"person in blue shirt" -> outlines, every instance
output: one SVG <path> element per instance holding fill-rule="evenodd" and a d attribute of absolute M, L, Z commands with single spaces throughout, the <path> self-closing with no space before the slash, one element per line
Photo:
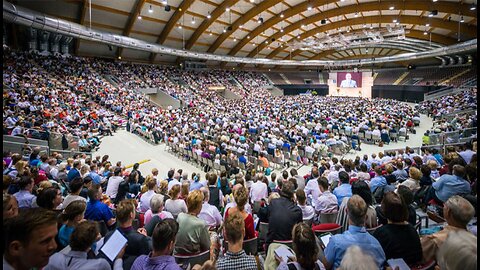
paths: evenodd
<path fill-rule="evenodd" d="M 330 239 L 324 251 L 325 256 L 321 259 L 326 269 L 338 269 L 346 251 L 351 245 L 358 245 L 361 249 L 363 251 L 373 257 L 378 268 L 378 269 L 382 269 L 386 259 L 386 257 L 382 247 L 378 240 L 366 231 L 365 224 L 365 219 L 368 207 L 364 200 L 358 195 L 353 195 L 348 201 L 347 206 L 349 222 L 349 226 L 348 230 L 341 234 L 333 235 Z"/>
<path fill-rule="evenodd" d="M 196 190 L 198 190 L 202 187 L 204 187 L 202 183 L 200 183 L 200 176 L 196 174 L 195 175 L 194 177 L 193 175 L 193 180 L 194 180 L 190 185 L 190 186 L 189 190 L 191 191 Z"/>
<path fill-rule="evenodd" d="M 103 184 L 106 180 L 106 179 L 100 176 L 97 172 L 97 166 L 96 164 L 92 164 L 90 167 L 91 172 L 90 170 L 89 176 L 92 178 L 93 182 L 93 184 Z"/>
<path fill-rule="evenodd" d="M 350 178 L 347 172 L 343 171 L 340 171 L 338 175 L 341 185 L 335 188 L 332 193 L 337 197 L 339 207 L 341 205 L 343 198 L 352 196 L 352 189 L 350 184 L 349 183 Z"/>
<path fill-rule="evenodd" d="M 88 191 L 88 196 L 89 200 L 87 206 L 85 214 L 85 218 L 88 220 L 101 221 L 103 220 L 108 227 L 111 227 L 116 221 L 116 220 L 110 208 L 104 203 L 99 200 L 102 198 L 102 189 L 100 185 L 92 185 Z"/>
<path fill-rule="evenodd" d="M 69 182 L 74 179 L 78 177 L 81 177 L 80 173 L 81 163 L 79 160 L 75 160 L 73 164 L 73 168 L 71 168 L 67 175 L 67 181 Z"/>
<path fill-rule="evenodd" d="M 76 226 L 83 220 L 86 208 L 86 203 L 81 200 L 77 200 L 70 203 L 64 210 L 61 215 L 61 220 L 65 222 L 61 227 L 58 233 L 58 239 L 60 244 L 65 248 L 70 242 L 70 237 Z"/>
<path fill-rule="evenodd" d="M 370 180 L 370 189 L 373 194 L 377 188 L 388 185 L 387 184 L 387 182 L 385 178 L 382 174 L 382 169 L 380 166 L 376 166 L 375 169 L 375 177 Z"/>
<path fill-rule="evenodd" d="M 442 175 L 439 179 L 432 184 L 432 188 L 428 193 L 425 201 L 428 202 L 433 199 L 441 205 L 451 197 L 455 195 L 459 195 L 468 194 L 471 192 L 471 187 L 468 181 L 464 179 L 466 172 L 464 166 L 458 165 L 454 165 L 452 169 L 453 171 L 453 175 L 447 174 Z"/>
<path fill-rule="evenodd" d="M 241 154 L 239 158 L 239 162 L 242 163 L 244 163 L 246 165 L 247 164 L 247 160 L 244 154 Z"/>

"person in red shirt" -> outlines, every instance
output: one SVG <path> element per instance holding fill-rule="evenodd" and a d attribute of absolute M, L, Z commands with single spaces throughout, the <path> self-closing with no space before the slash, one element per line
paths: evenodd
<path fill-rule="evenodd" d="M 248 195 L 246 187 L 241 186 L 233 193 L 236 206 L 228 208 L 225 214 L 225 221 L 229 215 L 236 213 L 240 213 L 244 219 L 245 225 L 245 235 L 244 240 L 250 239 L 256 237 L 256 233 L 254 227 L 254 221 L 252 215 L 246 212 L 244 207 L 248 201 Z"/>

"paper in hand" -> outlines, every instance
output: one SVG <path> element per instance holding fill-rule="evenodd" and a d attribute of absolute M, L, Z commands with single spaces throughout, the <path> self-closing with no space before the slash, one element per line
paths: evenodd
<path fill-rule="evenodd" d="M 283 262 L 287 263 L 289 261 L 289 257 L 293 257 L 294 255 L 289 249 L 284 246 L 281 246 L 274 250 L 275 255 L 283 260 Z"/>
<path fill-rule="evenodd" d="M 391 259 L 387 260 L 387 262 L 392 269 L 396 269 L 397 266 L 399 269 L 400 270 L 410 270 L 410 268 L 402 258 L 398 258 L 400 259 Z"/>

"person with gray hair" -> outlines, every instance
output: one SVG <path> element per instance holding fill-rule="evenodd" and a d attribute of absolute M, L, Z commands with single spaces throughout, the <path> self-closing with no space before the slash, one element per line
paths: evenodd
<path fill-rule="evenodd" d="M 325 255 L 322 259 L 322 261 L 326 269 L 337 269 L 339 266 L 348 248 L 353 245 L 357 245 L 365 252 L 373 257 L 375 261 L 377 269 L 381 269 L 386 259 L 385 254 L 378 240 L 366 231 L 365 222 L 368 206 L 366 202 L 360 196 L 355 194 L 348 200 L 347 205 L 349 224 L 348 230 L 341 234 L 334 235 L 330 238 L 329 242 L 324 251 Z"/>
<path fill-rule="evenodd" d="M 356 245 L 351 245 L 353 246 L 348 247 L 338 269 L 339 270 L 368 270 L 377 268 L 375 261 L 369 254 L 364 253 L 360 247 Z"/>
<path fill-rule="evenodd" d="M 214 206 L 208 203 L 210 196 L 209 188 L 203 187 L 199 189 L 203 192 L 204 198 L 202 208 L 198 216 L 200 219 L 204 220 L 206 224 L 210 227 L 217 227 L 221 225 L 222 221 L 222 217 L 218 209 Z"/>
<path fill-rule="evenodd" d="M 437 263 L 442 270 L 456 270 L 454 269 L 472 270 L 477 269 L 477 237 L 469 232 L 462 230 L 457 231 L 452 231 L 448 234 L 447 238 L 443 244 L 439 249 L 436 255 L 436 259 Z"/>
<path fill-rule="evenodd" d="M 467 231 L 467 225 L 473 217 L 475 213 L 475 210 L 471 203 L 462 197 L 457 195 L 451 197 L 444 203 L 443 214 L 447 224 L 442 230 L 433 234 L 424 236 L 421 238 L 421 242 L 423 253 L 423 260 L 426 262 L 435 259 L 435 255 L 447 238 L 448 234 L 453 231 Z"/>
<path fill-rule="evenodd" d="M 144 220 L 145 228 L 147 231 L 147 235 L 151 236 L 155 227 L 158 222 L 164 219 L 169 218 L 173 219 L 173 215 L 169 212 L 165 211 L 163 211 L 164 207 L 164 196 L 160 194 L 154 194 L 150 200 L 150 204 L 151 208 L 145 212 L 144 216 Z"/>

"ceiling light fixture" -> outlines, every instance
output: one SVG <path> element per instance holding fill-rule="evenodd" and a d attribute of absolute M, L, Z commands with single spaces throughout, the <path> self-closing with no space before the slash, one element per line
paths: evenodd
<path fill-rule="evenodd" d="M 191 24 L 195 24 L 195 19 L 196 18 L 192 17 Z"/>
<path fill-rule="evenodd" d="M 261 23 L 259 24 L 263 23 L 263 18 L 261 17 L 259 17 L 258 22 L 259 23 Z"/>
<path fill-rule="evenodd" d="M 388 8 L 390 9 L 388 10 L 393 10 L 394 8 L 394 6 L 392 6 Z"/>
<path fill-rule="evenodd" d="M 211 17 L 211 15 L 209 11 L 207 17 L 209 20 Z"/>
<path fill-rule="evenodd" d="M 250 36 L 247 36 L 248 39 L 250 39 Z"/>
<path fill-rule="evenodd" d="M 437 2 L 439 0 L 432 0 L 433 2 Z"/>
<path fill-rule="evenodd" d="M 371 24 L 370 29 L 373 29 L 373 25 L 372 26 Z"/>
<path fill-rule="evenodd" d="M 470 8 L 470 10 L 473 10 L 471 11 L 476 10 L 476 5 L 472 5 Z"/>
<path fill-rule="evenodd" d="M 428 23 L 427 22 L 426 27 L 429 27 L 431 25 Z"/>
<path fill-rule="evenodd" d="M 163 0 L 162 3 L 163 5 L 167 5 L 167 3 L 168 5 L 167 0 Z"/>
<path fill-rule="evenodd" d="M 282 12 L 280 15 L 281 18 L 284 18 L 284 14 Z"/>
<path fill-rule="evenodd" d="M 223 32 L 224 33 L 226 33 L 226 29 L 224 27 Z"/>
<path fill-rule="evenodd" d="M 427 35 L 428 34 L 427 31 L 424 31 L 423 35 Z"/>
<path fill-rule="evenodd" d="M 250 0 L 250 3 L 254 3 L 256 1 L 254 0 Z"/>
<path fill-rule="evenodd" d="M 307 8 L 308 11 L 312 10 L 312 7 L 309 5 Z"/>
<path fill-rule="evenodd" d="M 212 36 L 212 32 L 210 32 L 209 35 Z"/>
<path fill-rule="evenodd" d="M 281 32 L 283 33 L 284 31 L 283 26 L 280 31 Z"/>
<path fill-rule="evenodd" d="M 153 10 L 151 4 L 148 11 L 149 13 L 153 13 Z"/>
<path fill-rule="evenodd" d="M 464 21 L 464 17 L 462 15 L 461 18 L 460 22 L 463 23 Z"/>
<path fill-rule="evenodd" d="M 226 12 L 230 12 L 230 8 L 228 6 L 226 9 Z"/>
<path fill-rule="evenodd" d="M 236 43 L 237 40 L 234 36 L 234 40 Z"/>
<path fill-rule="evenodd" d="M 139 14 L 137 18 L 140 20 L 142 19 L 142 16 L 140 15 Z"/>
<path fill-rule="evenodd" d="M 359 16 L 357 11 L 356 13 L 355 11 L 354 17 L 358 17 Z"/>
<path fill-rule="evenodd" d="M 178 29 L 182 29 L 182 26 L 180 25 L 179 24 Z"/>
<path fill-rule="evenodd" d="M 394 18 L 393 23 L 396 23 L 397 21 L 397 19 L 395 19 Z"/>

